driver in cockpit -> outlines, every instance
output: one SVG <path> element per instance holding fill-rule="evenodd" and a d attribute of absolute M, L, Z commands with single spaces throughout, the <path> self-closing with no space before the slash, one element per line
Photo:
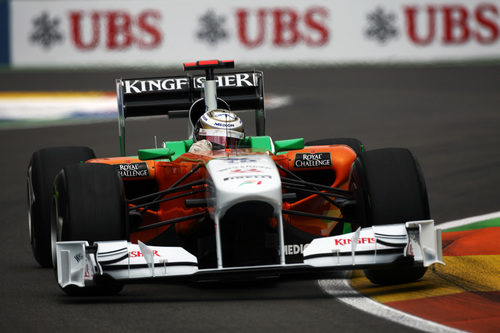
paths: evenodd
<path fill-rule="evenodd" d="M 193 136 L 194 143 L 189 150 L 189 152 L 194 153 L 230 148 L 236 148 L 240 146 L 244 139 L 244 130 L 242 121 L 236 114 L 228 110 L 222 109 L 216 109 L 204 113 L 199 119 L 194 127 Z"/>

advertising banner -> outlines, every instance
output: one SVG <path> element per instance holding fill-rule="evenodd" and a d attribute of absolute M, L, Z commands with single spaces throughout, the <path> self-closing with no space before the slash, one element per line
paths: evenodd
<path fill-rule="evenodd" d="M 239 63 L 253 64 L 262 63 L 274 65 L 398 62 L 444 61 L 500 59 L 500 0 L 395 0 L 373 1 L 327 0 L 268 0 L 218 1 L 205 0 L 91 1 L 32 1 L 19 0 L 11 2 L 10 20 L 11 62 L 14 67 L 174 66 L 186 61 L 217 58 L 234 59 Z"/>

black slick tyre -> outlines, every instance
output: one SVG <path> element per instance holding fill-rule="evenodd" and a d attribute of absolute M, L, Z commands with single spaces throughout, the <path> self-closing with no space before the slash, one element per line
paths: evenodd
<path fill-rule="evenodd" d="M 348 146 L 355 151 L 358 156 L 363 150 L 364 152 L 364 146 L 361 141 L 355 138 L 329 138 L 325 139 L 321 139 L 309 141 L 305 142 L 305 146 L 309 146 L 330 145 L 344 145 Z"/>
<path fill-rule="evenodd" d="M 65 167 L 56 177 L 54 185 L 54 209 L 52 222 L 55 226 L 58 241 L 86 240 L 91 244 L 96 241 L 121 240 L 128 240 L 127 208 L 122 180 L 113 166 L 102 164 L 93 164 L 72 165 Z M 96 285 L 92 287 L 81 288 L 77 287 L 67 287 L 62 289 L 68 294 L 80 296 L 93 295 L 108 295 L 118 293 L 123 287 L 122 283 L 106 276 L 101 276 L 96 281 Z"/>
<path fill-rule="evenodd" d="M 360 221 L 362 226 L 368 226 L 403 223 L 410 221 L 431 219 L 425 183 L 417 161 L 409 150 L 400 148 L 389 148 L 364 152 L 359 155 L 354 163 L 351 176 L 351 189 L 358 203 L 356 219 Z M 419 279 L 425 274 L 426 268 L 421 268 L 398 266 L 397 268 L 383 269 L 366 269 L 365 274 L 372 283 L 379 284 L 394 284 L 411 282 Z"/>
<path fill-rule="evenodd" d="M 50 214 L 52 199 L 52 190 L 54 179 L 57 174 L 64 166 L 83 162 L 96 157 L 94 153 L 89 147 L 55 147 L 51 148 L 42 149 L 33 153 L 28 168 L 27 182 L 28 204 L 28 215 L 31 247 L 35 260 L 43 267 L 52 267 L 52 248 Z"/>

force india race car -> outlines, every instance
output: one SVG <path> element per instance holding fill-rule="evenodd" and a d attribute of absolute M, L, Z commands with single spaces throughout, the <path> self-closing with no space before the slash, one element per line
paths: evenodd
<path fill-rule="evenodd" d="M 388 284 L 414 281 L 421 278 L 430 264 L 442 262 L 441 237 L 430 217 L 426 188 L 418 163 L 407 149 L 394 148 L 366 151 L 359 140 L 348 138 L 333 138 L 304 143 L 302 138 L 275 141 L 265 134 L 263 73 L 259 71 L 230 72 L 225 71 L 215 74 L 214 70 L 233 68 L 235 62 L 214 60 L 184 63 L 184 71 L 199 71 L 196 75 L 173 76 L 116 80 L 121 157 L 97 158 L 88 147 L 62 147 L 42 149 L 33 154 L 28 171 L 29 224 L 32 249 L 36 260 L 43 266 L 55 266 L 59 285 L 69 294 L 112 294 L 120 291 L 124 283 L 160 279 L 207 281 L 231 279 L 251 279 L 275 277 L 290 273 L 307 276 L 319 271 L 362 269 L 373 283 Z M 126 155 L 125 136 L 125 118 L 166 114 L 169 118 L 186 117 L 190 131 L 205 111 L 218 108 L 234 111 L 255 110 L 256 136 L 247 136 L 239 147 L 196 153 L 189 152 L 193 139 L 164 142 L 160 148 L 140 149 L 134 157 Z"/>

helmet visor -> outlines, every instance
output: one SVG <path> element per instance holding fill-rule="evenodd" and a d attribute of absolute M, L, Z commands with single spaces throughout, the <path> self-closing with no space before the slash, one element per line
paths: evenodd
<path fill-rule="evenodd" d="M 213 129 L 200 129 L 197 136 L 197 141 L 205 139 L 209 141 L 213 144 L 213 149 L 237 148 L 243 140 L 244 134 L 241 132 L 231 130 Z"/>

